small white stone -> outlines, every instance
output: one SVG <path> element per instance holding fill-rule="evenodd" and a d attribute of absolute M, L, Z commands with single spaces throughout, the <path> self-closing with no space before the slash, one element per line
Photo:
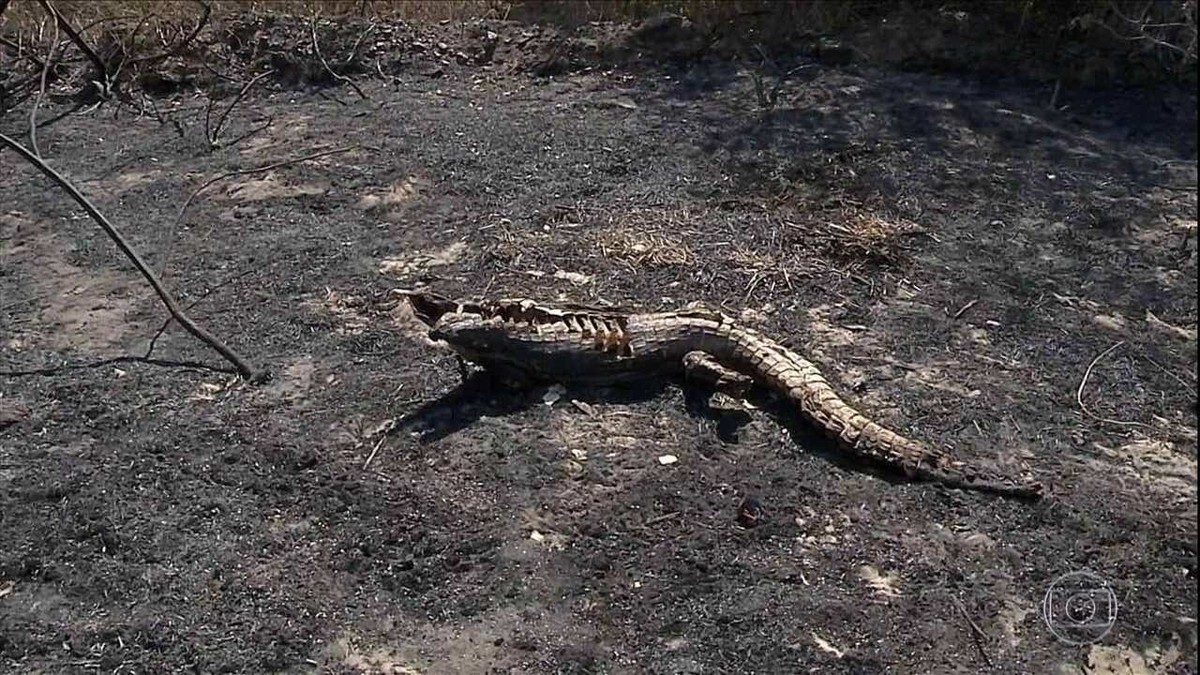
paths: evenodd
<path fill-rule="evenodd" d="M 567 389 L 562 384 L 557 384 L 550 387 L 544 394 L 542 398 L 543 402 L 548 406 L 552 406 L 560 400 Z"/>
<path fill-rule="evenodd" d="M 676 456 L 668 454 L 669 455 L 663 455 L 658 457 L 658 460 L 661 465 L 669 465 L 678 462 L 678 458 Z"/>

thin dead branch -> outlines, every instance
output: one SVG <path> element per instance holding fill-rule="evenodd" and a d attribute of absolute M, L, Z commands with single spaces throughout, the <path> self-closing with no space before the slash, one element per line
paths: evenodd
<path fill-rule="evenodd" d="M 972 633 L 973 642 L 982 659 L 989 668 L 993 667 L 991 660 L 985 648 L 986 638 L 986 634 L 969 615 L 963 603 L 957 598 L 952 598 L 953 601 L 963 618 L 967 621 Z"/>
<path fill-rule="evenodd" d="M 112 15 L 102 16 L 82 26 L 77 32 L 81 35 L 85 34 L 94 27 L 107 23 L 114 23 L 123 22 L 139 18 L 139 14 L 122 14 L 120 15 Z"/>
<path fill-rule="evenodd" d="M 160 53 L 135 58 L 129 61 L 130 66 L 158 60 L 174 55 L 179 55 L 199 35 L 211 16 L 212 10 L 211 6 L 204 2 L 197 0 L 203 9 L 203 13 L 191 33 L 176 45 L 172 46 L 168 45 L 164 39 L 160 37 L 160 41 L 163 42 L 164 49 Z"/>
<path fill-rule="evenodd" d="M 0 44 L 17 51 L 16 58 L 24 58 L 30 60 L 38 68 L 44 67 L 43 63 L 31 49 L 27 52 L 21 43 L 15 42 L 4 36 L 0 36 Z"/>
<path fill-rule="evenodd" d="M 386 441 L 388 437 L 386 433 L 378 439 L 365 461 L 362 467 L 362 470 L 366 471 L 377 455 L 379 451 Z"/>
<path fill-rule="evenodd" d="M 177 53 L 180 52 L 196 39 L 210 18 L 212 11 L 211 6 L 207 3 L 201 0 L 197 0 L 203 9 L 203 13 L 194 29 L 177 45 L 169 52 Z"/>
<path fill-rule="evenodd" d="M 233 374 L 240 374 L 239 370 L 232 368 L 222 367 L 195 361 L 160 359 L 125 355 L 91 362 L 74 364 L 66 364 L 32 369 L 0 371 L 0 377 L 45 376 L 56 375 L 65 371 L 91 369 L 122 363 L 138 363 L 155 366 L 174 368 L 188 368 L 213 372 Z"/>
<path fill-rule="evenodd" d="M 274 70 L 268 70 L 246 82 L 230 104 L 218 118 L 215 127 L 210 127 L 211 115 L 211 100 L 205 114 L 205 132 L 210 152 L 221 147 L 220 136 L 233 110 L 257 82 L 272 74 Z M 238 138 L 239 141 L 248 136 L 244 136 Z"/>
<path fill-rule="evenodd" d="M 1168 369 L 1147 355 L 1143 350 L 1134 348 L 1142 358 L 1155 367 L 1161 372 L 1175 381 L 1182 387 L 1184 391 L 1194 398 L 1197 396 L 1197 389 L 1173 371 Z M 1190 370 L 1184 370 L 1183 372 L 1194 378 L 1197 376 Z"/>
<path fill-rule="evenodd" d="M 273 117 L 269 117 L 262 125 L 253 128 L 230 141 L 226 145 L 226 147 L 234 147 L 243 141 L 264 131 L 273 125 L 274 119 Z"/>
<path fill-rule="evenodd" d="M 184 311 L 190 311 L 213 293 L 257 270 L 250 268 L 230 277 L 208 289 L 186 307 Z M 164 333 L 174 320 L 174 317 L 169 316 L 152 337 L 142 358 L 148 359 L 150 358 L 156 346 L 157 341 Z"/>
<path fill-rule="evenodd" d="M 17 152 L 68 193 L 101 227 L 149 283 L 173 318 L 190 333 L 216 351 L 233 365 L 242 377 L 251 381 L 257 382 L 266 380 L 266 371 L 256 371 L 237 353 L 196 323 L 183 311 L 170 293 L 166 290 L 157 276 L 146 264 L 115 227 L 73 184 L 38 157 L 6 135 L 0 134 L 0 141 Z"/>
<path fill-rule="evenodd" d="M 375 32 L 376 28 L 374 25 L 369 25 L 355 40 L 351 47 L 350 53 L 341 62 L 340 67 L 346 67 L 351 65 L 358 56 L 358 52 L 361 46 L 367 37 Z"/>
<path fill-rule="evenodd" d="M 85 102 L 80 101 L 70 108 L 58 114 L 51 118 L 38 122 L 36 126 L 40 129 L 50 126 L 75 113 L 87 106 Z"/>
<path fill-rule="evenodd" d="M 350 78 L 334 71 L 331 67 L 321 51 L 318 37 L 316 29 L 316 21 L 314 17 L 310 25 L 314 50 L 320 61 L 327 72 L 337 80 L 345 83 L 352 87 L 362 100 L 369 98 L 355 82 Z"/>
<path fill-rule="evenodd" d="M 1124 14 L 1117 2 L 1110 0 L 1109 5 L 1109 10 L 1137 31 L 1138 35 L 1128 36 L 1122 35 L 1106 23 L 1100 21 L 1100 25 L 1116 37 L 1130 41 L 1147 41 L 1154 45 L 1176 53 L 1183 57 L 1185 63 L 1194 62 L 1196 57 L 1195 49 L 1196 45 L 1196 28 L 1193 14 L 1190 22 L 1179 22 L 1149 23 L 1147 16 L 1154 3 L 1147 5 L 1143 10 L 1141 19 L 1135 19 Z M 1170 28 L 1189 29 L 1191 39 L 1185 48 L 1150 34 L 1149 30 L 1161 30 Z"/>
<path fill-rule="evenodd" d="M 92 63 L 96 70 L 96 76 L 100 79 L 94 82 L 99 89 L 98 93 L 101 99 L 111 98 L 113 81 L 103 61 L 89 45 L 84 41 L 82 37 L 58 11 L 52 6 L 48 0 L 38 0 L 39 4 L 55 19 L 56 23 L 68 36 L 71 40 Z"/>
<path fill-rule="evenodd" d="M 46 94 L 48 73 L 51 65 L 54 61 L 54 53 L 58 46 L 59 34 L 59 28 L 56 22 L 53 38 L 47 53 L 47 57 L 41 72 L 39 88 L 31 107 L 29 125 L 30 146 L 32 150 L 39 158 L 42 154 L 37 142 L 37 114 L 42 98 Z"/>
<path fill-rule="evenodd" d="M 1095 414 L 1090 411 L 1083 401 L 1083 393 L 1090 376 L 1098 362 L 1124 344 L 1124 340 L 1115 343 L 1095 357 L 1088 366 L 1079 384 L 1076 397 L 1077 403 L 1083 413 L 1088 417 L 1097 421 L 1123 426 L 1147 426 L 1138 422 L 1116 420 L 1102 417 Z"/>
<path fill-rule="evenodd" d="M 972 308 L 979 302 L 978 298 L 971 300 L 958 310 L 955 313 L 951 318 L 956 320 L 960 318 L 968 311 Z"/>

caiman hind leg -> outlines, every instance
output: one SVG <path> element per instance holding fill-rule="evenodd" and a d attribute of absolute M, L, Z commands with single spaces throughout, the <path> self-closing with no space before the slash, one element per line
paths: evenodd
<path fill-rule="evenodd" d="M 755 381 L 752 377 L 723 365 L 715 358 L 706 352 L 700 351 L 693 351 L 686 354 L 682 359 L 686 378 L 707 384 L 718 392 L 739 400 L 744 398 Z"/>
<path fill-rule="evenodd" d="M 507 364 L 488 364 L 485 368 L 486 372 L 497 382 L 506 388 L 516 391 L 527 392 L 535 388 L 540 383 L 526 371 Z"/>

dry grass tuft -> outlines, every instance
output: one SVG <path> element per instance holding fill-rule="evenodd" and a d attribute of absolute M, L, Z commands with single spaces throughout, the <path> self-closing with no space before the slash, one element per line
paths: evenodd
<path fill-rule="evenodd" d="M 918 225 L 904 220 L 886 219 L 873 212 L 855 210 L 844 214 L 843 223 L 829 223 L 830 228 L 849 237 L 857 245 L 867 249 L 886 248 L 892 245 L 902 236 L 923 231 Z"/>
<path fill-rule="evenodd" d="M 748 273 L 773 273 L 783 269 L 783 264 L 775 254 L 759 249 L 742 246 L 738 246 L 727 250 L 723 257 L 737 271 Z"/>
<path fill-rule="evenodd" d="M 627 229 L 605 232 L 598 243 L 601 254 L 607 257 L 619 258 L 638 266 L 656 266 L 689 265 L 695 262 L 694 253 L 682 240 L 659 232 L 650 232 Z"/>
<path fill-rule="evenodd" d="M 595 244 L 602 256 L 622 260 L 634 266 L 670 266 L 695 264 L 695 255 L 682 236 L 684 224 L 689 222 L 690 214 L 682 210 L 638 209 L 618 216 L 611 216 L 595 237 Z"/>

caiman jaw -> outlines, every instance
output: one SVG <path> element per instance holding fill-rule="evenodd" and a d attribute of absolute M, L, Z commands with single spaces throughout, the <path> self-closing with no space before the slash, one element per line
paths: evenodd
<path fill-rule="evenodd" d="M 462 304 L 436 294 L 414 291 L 399 291 L 408 301 L 417 319 L 431 328 L 446 314 L 459 313 L 462 309 Z"/>

